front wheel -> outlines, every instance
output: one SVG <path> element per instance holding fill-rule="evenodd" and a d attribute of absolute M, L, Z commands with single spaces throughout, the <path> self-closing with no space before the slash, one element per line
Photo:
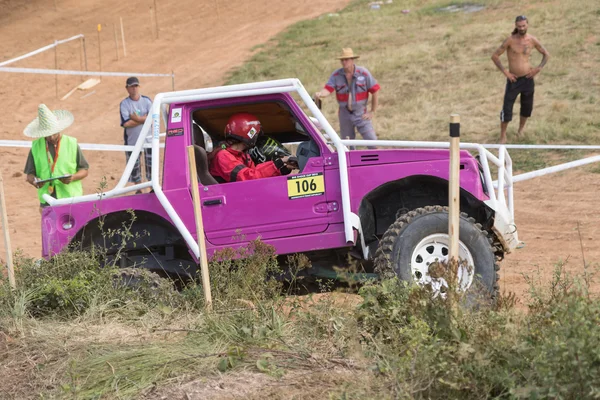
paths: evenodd
<path fill-rule="evenodd" d="M 448 208 L 440 206 L 429 206 L 413 210 L 400 216 L 387 230 L 380 241 L 375 257 L 376 270 L 384 277 L 398 276 L 402 280 L 430 287 L 434 297 L 445 293 L 449 286 L 447 275 L 439 272 L 441 263 L 447 263 L 449 250 L 448 221 Z M 476 283 L 488 292 L 493 297 L 497 296 L 498 267 L 488 233 L 473 219 L 462 213 L 460 218 L 459 239 L 459 256 L 461 260 L 456 277 L 457 291 L 467 291 Z"/>

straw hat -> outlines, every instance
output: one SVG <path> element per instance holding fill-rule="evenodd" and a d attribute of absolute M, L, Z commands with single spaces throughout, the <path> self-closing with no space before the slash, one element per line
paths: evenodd
<path fill-rule="evenodd" d="M 28 137 L 37 138 L 47 137 L 62 131 L 71 125 L 74 121 L 74 117 L 71 112 L 64 110 L 51 111 L 45 104 L 40 104 L 38 107 L 38 116 L 24 129 L 23 133 Z"/>
<path fill-rule="evenodd" d="M 341 60 L 342 59 L 357 59 L 361 56 L 354 54 L 352 49 L 350 48 L 343 48 L 342 50 L 342 54 L 336 58 Z"/>

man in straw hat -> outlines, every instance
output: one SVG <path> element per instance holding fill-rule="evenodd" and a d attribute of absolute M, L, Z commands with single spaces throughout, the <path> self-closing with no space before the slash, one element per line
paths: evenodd
<path fill-rule="evenodd" d="M 339 108 L 340 131 L 342 138 L 355 139 L 355 127 L 366 140 L 376 140 L 377 136 L 371 122 L 378 105 L 378 93 L 380 86 L 367 69 L 361 66 L 355 65 L 354 60 L 360 57 L 354 54 L 352 48 L 343 48 L 341 55 L 337 57 L 341 62 L 342 67 L 333 72 L 325 86 L 322 90 L 316 93 L 316 97 L 320 99 L 328 96 L 335 90 Z M 367 111 L 369 94 L 372 94 L 371 109 Z"/>
<path fill-rule="evenodd" d="M 24 172 L 27 176 L 27 182 L 38 189 L 38 196 L 42 208 L 48 205 L 42 195 L 47 194 L 58 199 L 84 195 L 81 180 L 88 175 L 89 166 L 75 138 L 60 133 L 74 122 L 74 117 L 69 111 L 63 110 L 52 111 L 44 104 L 39 104 L 38 109 L 38 115 L 24 130 L 25 135 L 34 139 L 26 163 Z M 59 178 L 44 182 L 40 182 L 54 177 Z"/>

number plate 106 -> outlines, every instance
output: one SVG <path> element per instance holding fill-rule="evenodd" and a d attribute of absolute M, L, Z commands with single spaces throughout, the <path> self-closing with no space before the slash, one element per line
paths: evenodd
<path fill-rule="evenodd" d="M 316 173 L 290 176 L 287 180 L 288 192 L 288 196 L 290 200 L 295 199 L 323 195 L 324 193 L 324 180 L 323 173 Z"/>

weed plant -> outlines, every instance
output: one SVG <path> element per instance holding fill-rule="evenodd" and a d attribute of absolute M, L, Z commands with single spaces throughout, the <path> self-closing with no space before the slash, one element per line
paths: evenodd
<path fill-rule="evenodd" d="M 59 255 L 41 264 L 19 257 L 17 272 L 19 290 L 12 292 L 4 280 L 0 288 L 0 336 L 5 337 L 3 362 L 9 372 L 0 389 L 13 391 L 15 398 L 32 398 L 41 394 L 69 398 L 134 398 L 200 378 L 209 381 L 221 374 L 234 375 L 247 371 L 288 385 L 300 374 L 306 387 L 302 390 L 306 398 L 443 398 L 472 399 L 497 398 L 595 398 L 600 387 L 600 303 L 589 294 L 590 274 L 581 281 L 566 275 L 559 264 L 551 282 L 543 283 L 531 278 L 531 300 L 527 314 L 514 310 L 514 296 L 502 295 L 493 307 L 458 308 L 440 297 L 432 299 L 430 291 L 392 279 L 379 282 L 363 282 L 357 296 L 344 293 L 316 293 L 303 297 L 285 296 L 280 283 L 273 279 L 278 268 L 272 249 L 258 242 L 243 251 L 244 261 L 239 253 L 223 254 L 211 264 L 214 311 L 205 312 L 200 287 L 191 285 L 175 296 L 150 291 L 148 296 L 132 294 L 131 288 L 120 288 L 111 283 L 109 269 L 98 268 L 94 255 L 79 253 Z M 54 303 L 59 288 L 64 291 L 60 298 L 70 300 Z M 309 384 L 314 377 L 319 387 Z"/>

